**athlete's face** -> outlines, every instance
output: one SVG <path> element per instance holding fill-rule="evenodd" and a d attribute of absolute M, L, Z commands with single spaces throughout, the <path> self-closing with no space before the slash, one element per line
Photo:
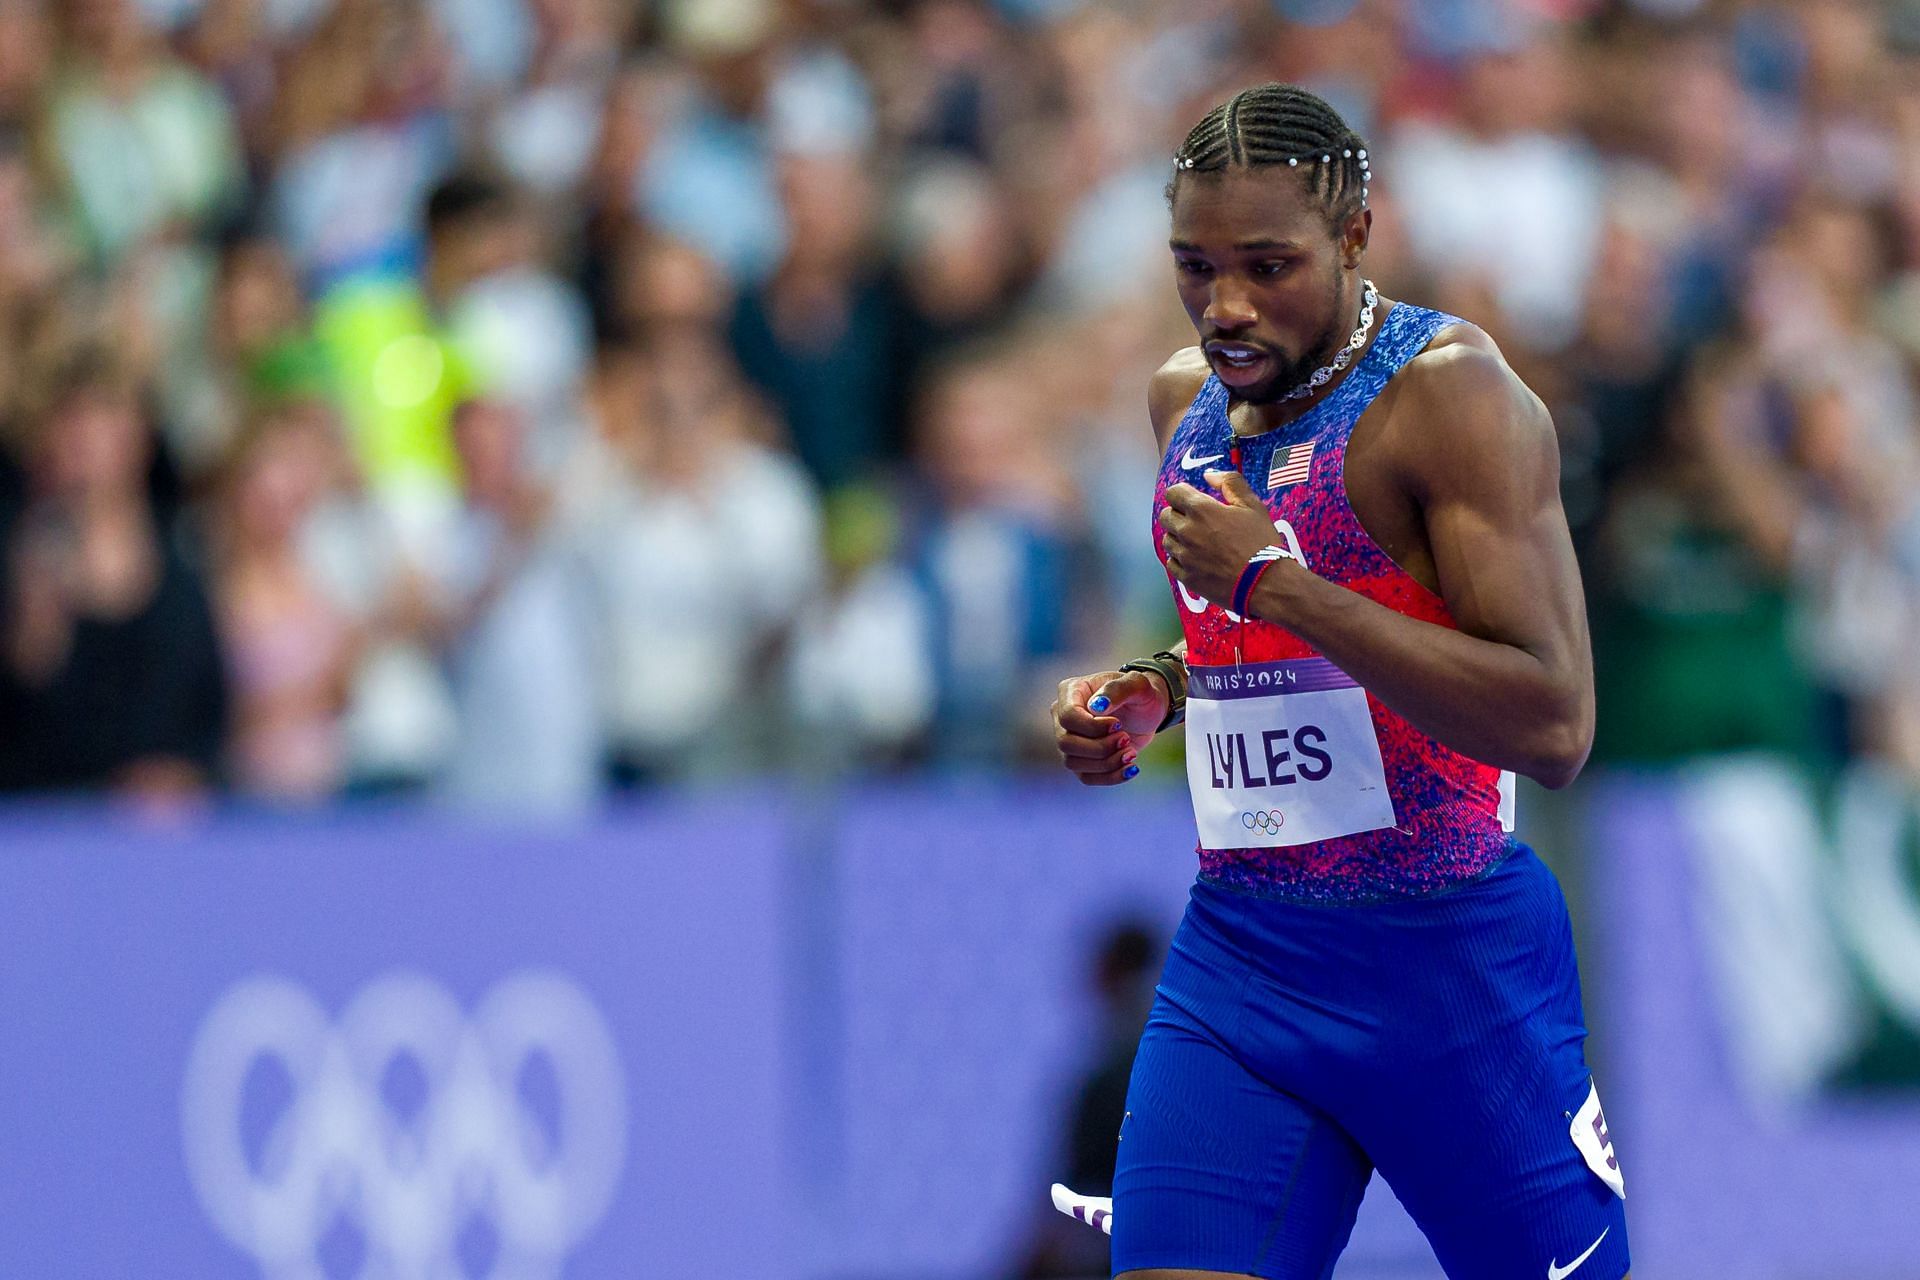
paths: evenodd
<path fill-rule="evenodd" d="M 1357 318 L 1357 272 L 1370 232 L 1370 213 L 1362 209 L 1337 228 L 1330 227 L 1324 198 L 1311 192 L 1298 170 L 1268 166 L 1179 176 L 1174 189 L 1171 246 L 1180 296 L 1214 371 L 1241 401 L 1267 402 L 1292 389 L 1328 360 L 1347 339 Z"/>

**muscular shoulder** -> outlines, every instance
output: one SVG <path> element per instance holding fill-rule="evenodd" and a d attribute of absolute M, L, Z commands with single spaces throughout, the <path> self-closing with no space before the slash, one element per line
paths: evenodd
<path fill-rule="evenodd" d="M 1178 350 L 1153 374 L 1149 386 L 1149 409 L 1157 443 L 1164 450 L 1181 417 L 1197 396 L 1210 373 L 1210 367 L 1201 348 L 1195 346 Z"/>
<path fill-rule="evenodd" d="M 1507 364 L 1493 340 L 1476 326 L 1461 323 L 1445 330 L 1397 375 L 1391 431 L 1417 489 L 1445 486 L 1453 479 L 1550 472 L 1557 478 L 1558 462 L 1557 438 L 1546 406 Z"/>

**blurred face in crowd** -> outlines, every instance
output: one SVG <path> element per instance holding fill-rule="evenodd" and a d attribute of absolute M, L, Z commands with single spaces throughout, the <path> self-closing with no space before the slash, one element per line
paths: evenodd
<path fill-rule="evenodd" d="M 47 493 L 61 498 L 106 499 L 142 491 L 150 458 L 148 431 L 132 395 L 106 385 L 87 385 L 65 395 L 45 423 L 40 453 L 40 479 Z"/>
<path fill-rule="evenodd" d="M 661 476 L 686 480 L 711 471 L 715 450 L 753 437 L 757 430 L 754 405 L 744 390 L 748 385 L 724 343 L 712 332 L 685 326 L 660 333 L 654 343 L 646 417 L 654 434 L 654 462 Z"/>
<path fill-rule="evenodd" d="M 1821 3 L 1801 6 L 1796 14 L 1806 54 L 1808 74 L 1817 91 L 1829 96 L 1844 98 L 1854 95 L 1872 81 L 1871 69 L 1883 58 L 1882 15 L 1878 7 L 1856 0 L 1825 0 Z"/>
<path fill-rule="evenodd" d="M 1325 197 L 1311 191 L 1301 174 L 1281 165 L 1181 174 L 1174 185 L 1171 245 L 1179 294 L 1214 371 L 1239 399 L 1255 403 L 1270 401 L 1292 389 L 1332 356 L 1350 335 L 1358 314 L 1350 303 L 1359 288 L 1355 276 L 1369 236 L 1371 214 L 1362 209 L 1332 228 Z"/>
<path fill-rule="evenodd" d="M 650 461 L 650 434 L 646 429 L 647 398 L 652 392 L 652 367 L 644 351 L 630 345 L 606 345 L 599 350 L 588 383 L 587 397 L 592 419 L 603 440 L 641 472 L 647 471 Z"/>
<path fill-rule="evenodd" d="M 1883 268 L 1882 247 L 1868 218 L 1859 210 L 1817 197 L 1805 201 L 1750 258 L 1743 303 L 1749 322 L 1775 357 L 1801 359 L 1834 339 L 1835 332 L 1865 321 L 1874 282 Z"/>
<path fill-rule="evenodd" d="M 796 155 L 785 158 L 780 169 L 780 190 L 789 225 L 789 260 L 797 265 L 829 270 L 839 270 L 858 260 L 866 246 L 872 210 L 871 179 L 857 157 L 852 155 Z"/>
<path fill-rule="evenodd" d="M 1006 198 L 994 188 L 988 175 L 956 169 L 932 176 L 912 193 L 902 219 L 906 226 L 903 265 L 906 284 L 921 312 L 943 319 L 970 319 L 988 312 L 1003 295 L 1018 266 L 1018 244 Z"/>
<path fill-rule="evenodd" d="M 52 60 L 49 52 L 50 34 L 43 5 L 9 0 L 0 4 L 0 105 L 13 115 L 24 116 L 28 105 L 48 73 Z"/>
<path fill-rule="evenodd" d="M 495 274 L 527 263 L 536 257 L 538 234 L 528 216 L 516 201 L 506 200 L 451 220 L 431 230 L 429 274 L 431 288 L 438 301 L 448 302 L 466 286 Z"/>
<path fill-rule="evenodd" d="M 619 304 L 622 316 L 636 331 L 676 325 L 708 326 L 721 324 L 732 307 L 733 285 L 715 264 L 697 250 L 681 242 L 637 229 L 623 246 L 620 265 Z"/>
<path fill-rule="evenodd" d="M 1795 461 L 1836 496 L 1850 497 L 1863 464 L 1870 465 L 1871 450 L 1865 448 L 1864 434 L 1848 398 L 1836 388 L 1829 386 L 1798 396 L 1796 420 L 1791 445 Z"/>
<path fill-rule="evenodd" d="M 1863 305 L 1869 299 L 1883 269 L 1881 244 L 1869 217 L 1858 208 L 1836 202 L 1810 201 L 1795 220 L 1791 234 L 1809 267 L 1844 312 Z"/>
<path fill-rule="evenodd" d="M 611 17 L 609 0 L 532 0 L 527 6 L 530 16 L 546 39 L 557 41 L 590 37 L 605 27 Z"/>
<path fill-rule="evenodd" d="M 65 10 L 67 33 L 81 46 L 98 57 L 123 52 L 142 43 L 141 17 L 133 0 L 68 0 L 67 4 L 55 6 L 56 11 Z"/>
<path fill-rule="evenodd" d="M 451 67 L 451 52 L 430 7 L 384 0 L 368 6 L 374 22 L 371 46 L 372 95 L 366 106 L 376 118 L 392 120 L 405 118 L 439 100 Z"/>
<path fill-rule="evenodd" d="M 468 501 L 475 507 L 498 510 L 510 507 L 519 494 L 522 425 L 516 411 L 506 404 L 484 400 L 466 402 L 457 410 L 453 421 L 454 441 L 460 462 Z"/>
<path fill-rule="evenodd" d="M 935 379 L 922 401 L 919 434 L 926 465 L 949 501 L 957 505 L 990 504 L 1018 479 L 1027 440 L 1031 438 L 1023 416 L 1028 399 L 1014 371 L 999 361 L 973 360 L 947 370 Z"/>
<path fill-rule="evenodd" d="M 1653 107 L 1658 121 L 1656 138 L 1669 165 L 1679 174 L 1692 178 L 1703 173 L 1724 183 L 1741 162 L 1753 114 L 1730 58 L 1716 41 L 1698 38 L 1674 43 L 1657 65 L 1659 100 Z"/>
<path fill-rule="evenodd" d="M 1657 246 L 1620 217 L 1615 217 L 1603 228 L 1597 258 L 1583 308 L 1582 341 L 1590 356 L 1601 362 L 1657 355 L 1665 338 L 1670 309 L 1665 264 Z"/>
<path fill-rule="evenodd" d="M 47 233 L 40 213 L 40 194 L 27 152 L 5 140 L 0 140 L 0 294 L 16 297 L 51 285 L 61 266 L 60 245 Z M 0 111 L 4 111 L 4 90 L 0 90 Z M 4 48 L 5 33 L 0 33 L 0 48 Z"/>
<path fill-rule="evenodd" d="M 217 305 L 217 326 L 226 344 L 242 353 L 260 350 L 298 325 L 301 307 L 299 284 L 285 252 L 274 241 L 262 239 L 241 244 L 230 252 L 224 265 Z"/>
<path fill-rule="evenodd" d="M 1570 74 L 1565 53 L 1557 40 L 1533 39 L 1516 49 L 1482 54 L 1467 64 L 1458 107 L 1464 122 L 1475 131 L 1491 138 L 1530 132 L 1556 132 L 1566 126 L 1571 102 L 1568 91 L 1575 78 Z"/>
<path fill-rule="evenodd" d="M 713 467 L 715 451 L 762 434 L 751 399 L 743 393 L 744 380 L 727 349 L 710 331 L 694 326 L 666 326 L 648 335 L 646 346 L 613 347 L 603 352 L 594 374 L 592 394 L 601 432 L 640 477 L 676 483 L 712 482 L 718 474 Z"/>
<path fill-rule="evenodd" d="M 669 96 L 665 87 L 666 76 L 657 67 L 645 64 L 621 68 L 605 99 L 599 135 L 591 163 L 593 188 L 597 188 L 597 198 L 622 207 L 631 176 L 640 169 L 657 133 L 664 110 L 662 99 Z"/>
<path fill-rule="evenodd" d="M 236 540 L 243 545 L 258 548 L 283 545 L 299 531 L 319 498 L 326 475 L 327 460 L 323 449 L 311 437 L 309 428 L 294 417 L 282 417 L 263 426 L 261 434 L 246 446 L 230 479 L 229 508 Z"/>

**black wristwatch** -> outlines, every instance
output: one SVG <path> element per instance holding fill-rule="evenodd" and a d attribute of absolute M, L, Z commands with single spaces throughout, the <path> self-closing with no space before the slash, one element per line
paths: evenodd
<path fill-rule="evenodd" d="M 1122 672 L 1138 672 L 1161 675 L 1169 692 L 1169 710 L 1155 732 L 1160 732 L 1184 720 L 1187 700 L 1188 676 L 1184 660 L 1174 652 L 1162 650 L 1148 658 L 1129 661 L 1118 668 Z"/>

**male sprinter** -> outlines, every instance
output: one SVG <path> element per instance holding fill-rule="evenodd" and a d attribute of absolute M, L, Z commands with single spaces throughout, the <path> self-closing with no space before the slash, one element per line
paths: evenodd
<path fill-rule="evenodd" d="M 1149 399 L 1163 457 L 1155 502 L 1159 547 L 1184 621 L 1183 649 L 1062 683 L 1053 712 L 1065 765 L 1089 785 L 1133 778 L 1139 748 L 1184 713 L 1200 869 L 1137 1054 L 1119 1146 L 1111 1219 L 1113 1270 L 1137 1280 L 1238 1276 L 1315 1280 L 1331 1275 L 1372 1170 L 1379 1169 L 1455 1280 L 1622 1280 L 1629 1266 L 1621 1177 L 1582 1048 L 1585 1034 L 1567 911 L 1553 874 L 1510 834 L 1513 772 L 1564 787 L 1582 767 L 1594 728 L 1590 652 L 1577 569 L 1557 489 L 1557 442 L 1548 414 L 1482 331 L 1456 318 L 1379 296 L 1360 271 L 1370 232 L 1367 146 L 1325 102 L 1293 86 L 1267 85 L 1242 92 L 1204 117 L 1178 151 L 1169 195 L 1178 290 L 1201 339 L 1155 374 Z"/>

